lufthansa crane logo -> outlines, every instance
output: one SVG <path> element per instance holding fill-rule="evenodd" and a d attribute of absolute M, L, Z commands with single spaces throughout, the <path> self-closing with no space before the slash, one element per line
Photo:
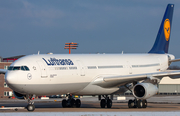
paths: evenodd
<path fill-rule="evenodd" d="M 164 33 L 166 41 L 169 41 L 170 33 L 170 20 L 168 19 L 167 18 L 164 22 Z"/>

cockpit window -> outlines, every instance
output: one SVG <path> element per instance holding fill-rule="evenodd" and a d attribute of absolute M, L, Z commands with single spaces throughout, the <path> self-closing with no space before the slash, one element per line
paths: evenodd
<path fill-rule="evenodd" d="M 13 70 L 20 70 L 20 67 L 14 67 Z"/>
<path fill-rule="evenodd" d="M 13 70 L 13 67 L 11 66 L 7 69 L 9 70 Z"/>
<path fill-rule="evenodd" d="M 22 67 L 21 65 L 21 70 L 25 70 L 23 65 Z"/>
<path fill-rule="evenodd" d="M 25 70 L 28 71 L 29 71 L 29 68 L 26 66 L 24 66 Z"/>
<path fill-rule="evenodd" d="M 10 70 L 18 70 L 29 71 L 29 68 L 26 66 L 11 66 L 7 69 Z"/>

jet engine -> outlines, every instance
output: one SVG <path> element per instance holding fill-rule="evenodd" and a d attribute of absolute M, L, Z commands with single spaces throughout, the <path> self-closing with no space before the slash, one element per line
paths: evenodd
<path fill-rule="evenodd" d="M 157 86 L 154 85 L 150 83 L 140 83 L 138 84 L 137 84 L 134 86 L 132 91 L 134 96 L 138 99 L 146 99 L 154 95 L 158 92 L 158 90 Z"/>
<path fill-rule="evenodd" d="M 13 91 L 14 96 L 19 99 L 25 99 L 25 95 L 21 94 L 17 92 Z"/>

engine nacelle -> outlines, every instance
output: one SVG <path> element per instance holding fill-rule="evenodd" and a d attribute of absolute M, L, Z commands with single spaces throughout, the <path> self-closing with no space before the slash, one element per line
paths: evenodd
<path fill-rule="evenodd" d="M 25 95 L 21 94 L 17 92 L 13 91 L 14 96 L 19 99 L 25 99 Z"/>
<path fill-rule="evenodd" d="M 133 92 L 132 90 L 134 96 L 138 99 L 146 99 L 154 95 L 158 92 L 158 90 L 157 86 L 154 85 L 150 83 L 138 83 L 140 84 L 136 84 L 133 88 Z"/>

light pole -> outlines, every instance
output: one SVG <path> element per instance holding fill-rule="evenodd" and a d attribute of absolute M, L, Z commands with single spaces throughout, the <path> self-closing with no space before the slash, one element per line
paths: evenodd
<path fill-rule="evenodd" d="M 71 49 L 75 49 L 79 46 L 76 46 L 79 44 L 75 43 L 71 42 L 72 43 L 65 43 L 65 45 L 64 49 L 69 49 L 69 54 L 71 54 Z"/>

